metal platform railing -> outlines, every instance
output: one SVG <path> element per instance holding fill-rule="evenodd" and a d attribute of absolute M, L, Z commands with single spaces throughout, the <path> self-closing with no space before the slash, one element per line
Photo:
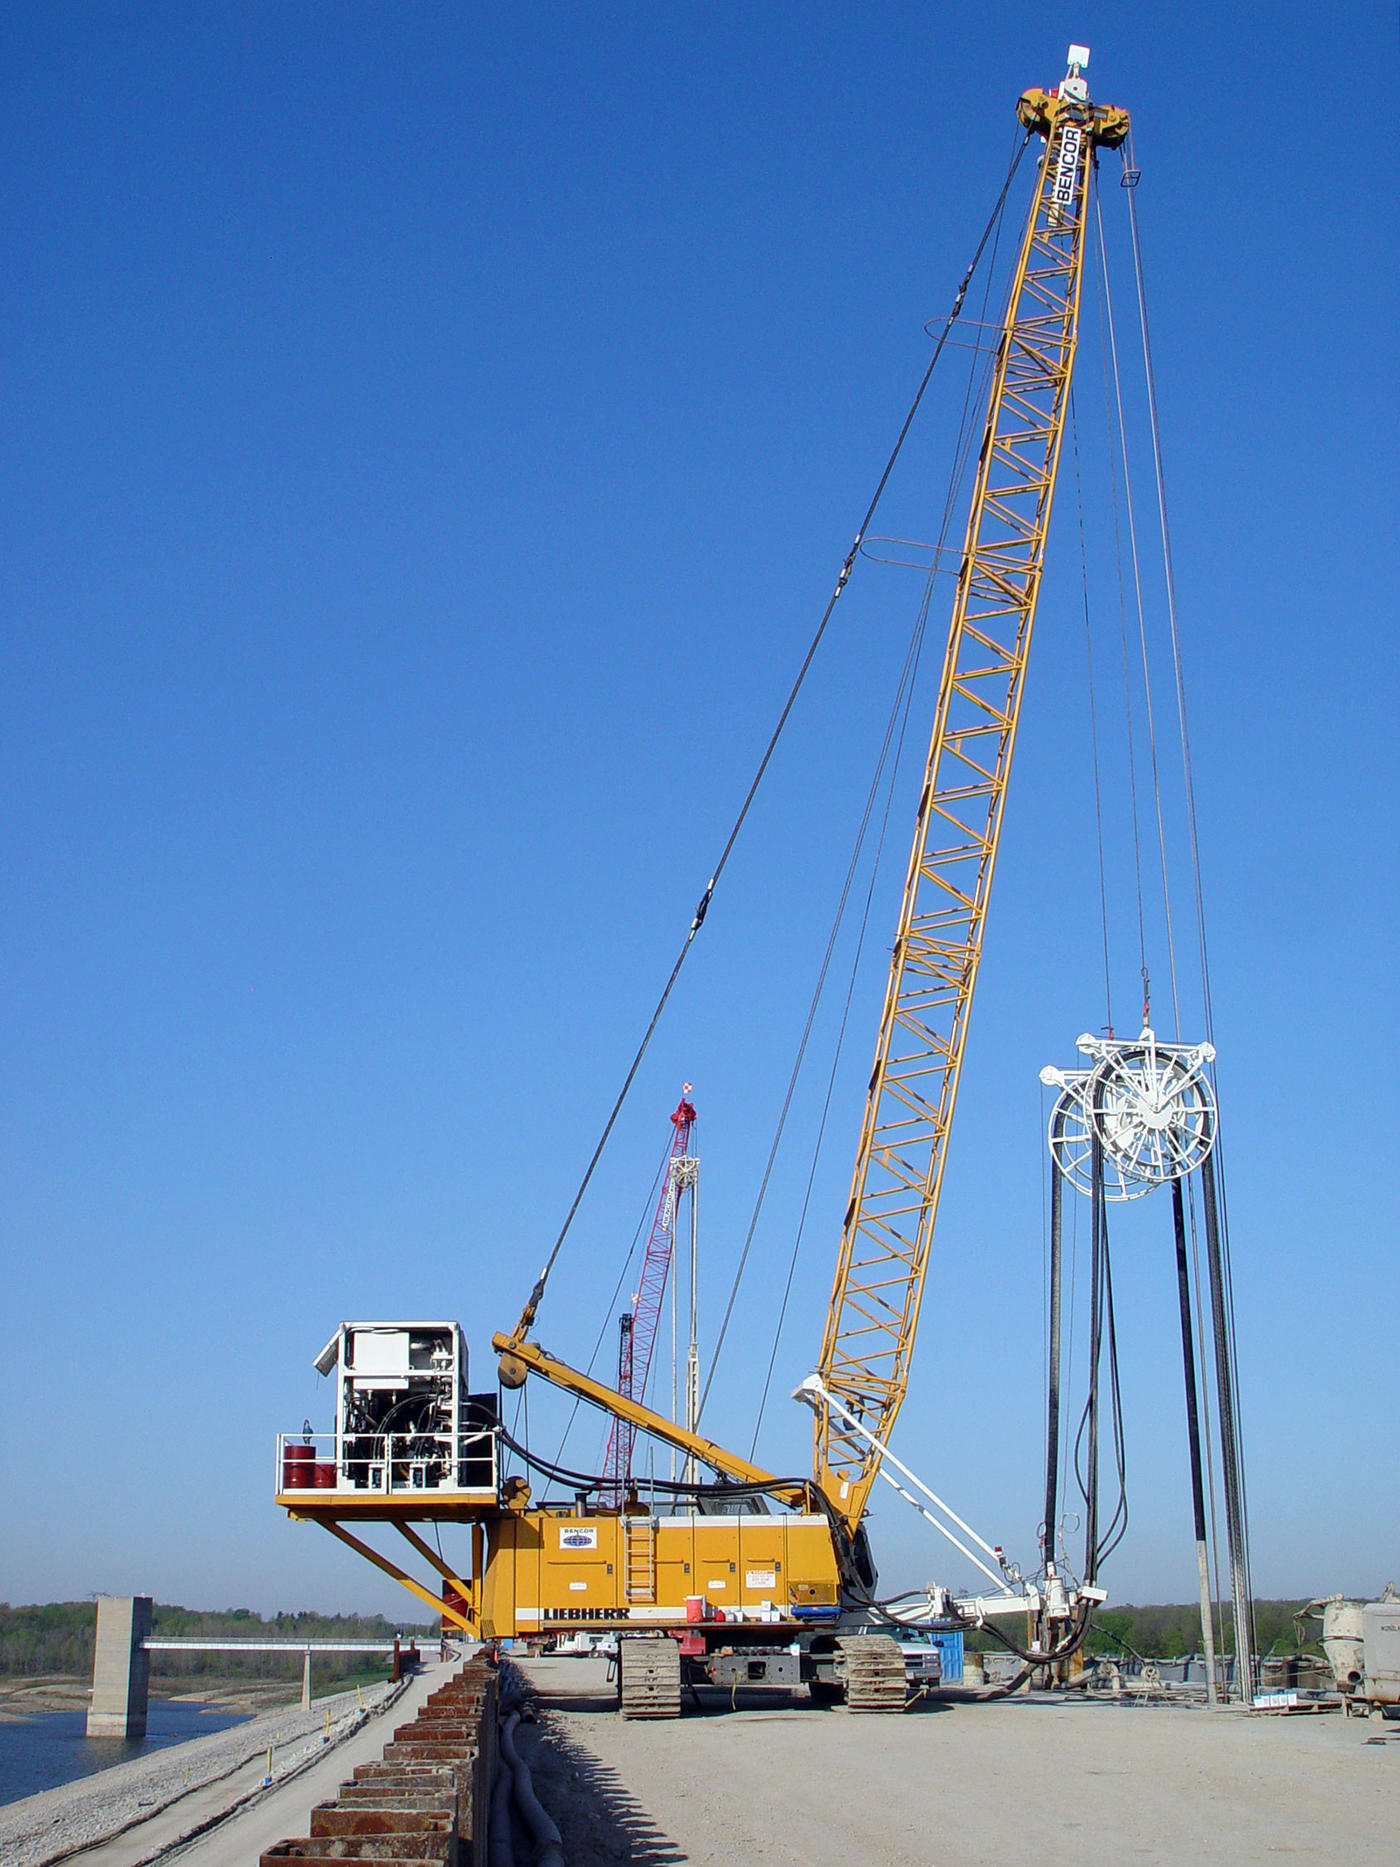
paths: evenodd
<path fill-rule="evenodd" d="M 386 1434 L 280 1433 L 276 1436 L 275 1487 L 278 1495 L 301 1490 L 311 1499 L 317 1496 L 365 1497 L 452 1493 L 495 1495 L 498 1484 L 497 1434 L 491 1429 L 474 1426 L 461 1432 Z"/>

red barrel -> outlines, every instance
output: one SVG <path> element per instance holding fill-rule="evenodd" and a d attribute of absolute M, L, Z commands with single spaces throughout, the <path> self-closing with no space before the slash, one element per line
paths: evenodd
<path fill-rule="evenodd" d="M 326 1462 L 317 1462 L 313 1465 L 313 1487 L 320 1489 L 334 1489 L 337 1481 L 337 1468 L 334 1461 Z"/>
<path fill-rule="evenodd" d="M 312 1445 L 287 1443 L 284 1447 L 283 1476 L 283 1489 L 288 1490 L 312 1487 L 315 1462 L 315 1450 Z"/>

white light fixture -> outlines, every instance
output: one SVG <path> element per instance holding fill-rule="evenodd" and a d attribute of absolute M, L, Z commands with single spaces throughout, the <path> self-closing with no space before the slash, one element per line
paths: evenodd
<path fill-rule="evenodd" d="M 1088 105 L 1088 84 L 1081 74 L 1089 62 L 1090 52 L 1089 47 L 1073 44 L 1068 47 L 1068 72 L 1058 91 L 1059 98 L 1081 105 Z"/>

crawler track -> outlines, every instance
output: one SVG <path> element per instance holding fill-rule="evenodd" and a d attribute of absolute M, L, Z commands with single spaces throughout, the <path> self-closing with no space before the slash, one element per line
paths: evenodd
<path fill-rule="evenodd" d="M 840 1638 L 837 1645 L 843 1661 L 847 1708 L 853 1712 L 878 1712 L 903 1711 L 906 1699 L 905 1664 L 897 1642 L 887 1635 L 851 1635 Z"/>
<path fill-rule="evenodd" d="M 679 1648 L 675 1640 L 665 1635 L 653 1637 L 627 1637 L 619 1642 L 620 1706 L 622 1716 L 627 1719 L 674 1719 L 680 1716 L 681 1664 Z"/>

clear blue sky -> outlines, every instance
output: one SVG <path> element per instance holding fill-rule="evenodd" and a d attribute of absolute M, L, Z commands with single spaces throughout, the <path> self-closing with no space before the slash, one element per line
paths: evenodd
<path fill-rule="evenodd" d="M 512 1322 L 552 1237 L 816 619 L 1006 166 L 1020 89 L 1058 81 L 1070 38 L 1092 44 L 1094 93 L 1132 109 L 1190 694 L 1227 1132 L 1256 1583 L 1266 1595 L 1378 1588 L 1400 1565 L 1396 1462 L 1382 1425 L 1395 1359 L 1394 19 L 1390 7 L 1214 6 L 273 6 L 11 4 L 0 23 L 4 904 L 0 1164 L 6 1318 L 0 1595 L 18 1601 L 137 1589 L 196 1605 L 403 1607 L 390 1584 L 271 1506 L 272 1434 L 330 1414 L 310 1360 L 342 1316 L 451 1316 L 467 1325 L 483 1385 L 491 1330 Z M 1063 485 L 927 1310 L 898 1449 L 996 1540 L 1033 1559 L 1042 1435 L 1040 1069 L 1103 1017 L 1077 538 Z M 912 573 L 861 565 L 550 1292 L 538 1333 L 562 1355 L 587 1357 L 686 1078 L 701 1109 L 708 1340 L 731 1277 L 920 586 Z M 1107 1579 L 1119 1599 L 1189 1599 L 1194 1581 L 1167 1209 L 1121 1228 L 1120 1294 L 1134 1528 Z M 806 1462 L 806 1419 L 783 1397 L 816 1355 L 893 909 L 883 888 L 761 1451 L 778 1468 Z M 715 1435 L 747 1447 L 820 1096 L 821 1062 L 804 1086 L 708 1417 Z M 951 375 L 915 439 L 880 529 L 926 538 L 936 526 L 960 385 Z M 1134 961 L 1121 728 L 1105 700 L 1105 791 L 1119 1025 L 1131 1025 Z M 964 1579 L 893 1499 L 872 1526 L 888 1580 Z M 1085 352 L 1085 480 L 1091 545 L 1103 543 L 1099 360 Z M 914 805 L 908 773 L 892 815 L 893 876 Z M 1108 628 L 1108 571 L 1097 569 L 1096 627 Z"/>

